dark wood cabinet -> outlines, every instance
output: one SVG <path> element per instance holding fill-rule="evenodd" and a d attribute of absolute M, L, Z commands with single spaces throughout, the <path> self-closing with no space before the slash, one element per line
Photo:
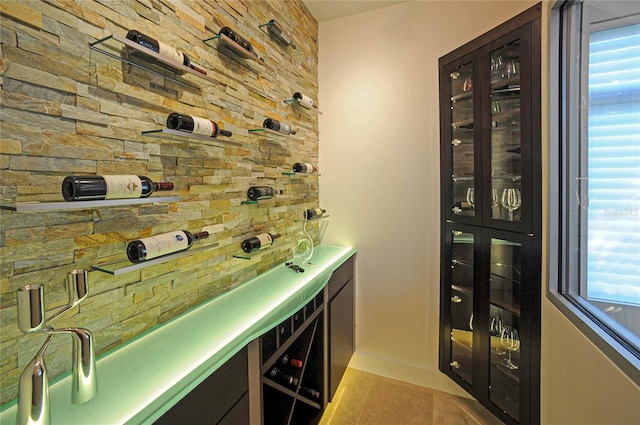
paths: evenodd
<path fill-rule="evenodd" d="M 541 5 L 537 5 L 440 59 L 440 89 L 441 179 L 442 183 L 440 369 L 506 423 L 539 423 L 539 384 L 541 275 L 540 38 Z"/>
<path fill-rule="evenodd" d="M 236 425 L 249 424 L 248 383 L 248 354 L 246 346 L 208 377 L 154 423 L 158 425 L 199 424 L 232 424 Z"/>
<path fill-rule="evenodd" d="M 329 358 L 329 401 L 331 401 L 344 374 L 355 349 L 355 281 L 353 275 L 354 258 L 351 258 L 334 273 L 328 285 L 329 302 L 328 300 L 329 344 L 328 350 Z"/>

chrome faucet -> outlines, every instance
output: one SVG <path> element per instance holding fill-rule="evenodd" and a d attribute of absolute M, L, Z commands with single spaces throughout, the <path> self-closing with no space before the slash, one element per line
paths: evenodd
<path fill-rule="evenodd" d="M 44 353 L 54 335 L 58 333 L 66 333 L 72 336 L 73 351 L 72 374 L 72 388 L 71 401 L 75 404 L 80 404 L 92 399 L 97 394 L 97 383 L 95 359 L 94 339 L 92 333 L 86 329 L 71 327 L 56 329 L 46 325 L 51 321 L 75 306 L 85 299 L 88 293 L 87 274 L 86 270 L 74 270 L 69 272 L 67 277 L 69 296 L 69 303 L 57 312 L 46 321 L 44 317 L 43 285 L 28 285 L 18 289 L 17 294 L 18 318 L 18 325 L 21 331 L 28 334 L 38 332 L 43 332 L 47 334 L 46 340 L 34 358 L 27 366 L 21 376 L 19 386 L 17 425 L 45 425 L 50 423 L 50 415 L 48 379 L 44 358 Z"/>

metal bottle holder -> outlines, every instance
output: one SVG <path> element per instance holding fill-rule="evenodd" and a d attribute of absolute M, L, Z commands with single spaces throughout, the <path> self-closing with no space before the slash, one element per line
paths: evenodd
<path fill-rule="evenodd" d="M 51 321 L 77 305 L 87 297 L 88 293 L 87 271 L 79 269 L 69 272 L 67 278 L 69 297 L 69 303 L 45 321 L 44 308 L 43 285 L 28 285 L 17 289 L 18 325 L 21 331 L 27 334 L 39 332 L 47 333 L 47 338 L 31 362 L 27 366 L 20 377 L 19 386 L 17 425 L 45 425 L 50 423 L 50 410 L 48 377 L 44 358 L 44 354 L 51 340 L 55 334 L 64 333 L 72 335 L 73 344 L 72 385 L 71 401 L 75 404 L 83 403 L 92 399 L 97 394 L 97 383 L 95 359 L 94 340 L 92 333 L 86 329 L 72 327 L 56 329 L 46 325 Z"/>

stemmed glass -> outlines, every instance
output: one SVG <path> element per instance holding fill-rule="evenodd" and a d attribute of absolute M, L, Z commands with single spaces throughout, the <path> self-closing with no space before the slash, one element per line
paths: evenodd
<path fill-rule="evenodd" d="M 501 364 L 505 367 L 509 369 L 514 370 L 518 369 L 518 365 L 514 363 L 511 359 L 511 353 L 518 350 L 520 346 L 520 341 L 518 332 L 516 328 L 509 326 L 504 326 L 502 331 L 501 336 L 500 342 L 503 347 L 508 350 L 508 358 L 502 360 Z"/>
<path fill-rule="evenodd" d="M 514 218 L 513 211 L 517 210 L 522 205 L 522 199 L 520 189 L 514 188 L 505 188 L 502 194 L 502 198 L 501 202 L 503 207 L 508 210 L 508 220 L 513 222 Z"/>
<path fill-rule="evenodd" d="M 471 187 L 467 189 L 466 198 L 467 201 L 469 205 L 473 208 L 474 208 L 474 189 L 475 188 Z"/>
<path fill-rule="evenodd" d="M 466 77 L 463 83 L 463 92 L 468 92 L 472 91 L 473 87 L 472 77 Z"/>
<path fill-rule="evenodd" d="M 498 317 L 491 317 L 490 330 L 490 336 L 501 337 L 503 329 L 503 325 L 502 320 Z M 491 351 L 498 355 L 502 355 L 506 353 L 506 351 L 502 350 L 499 345 L 491 344 Z"/>
<path fill-rule="evenodd" d="M 518 74 L 520 65 L 519 62 L 514 60 L 509 60 L 506 64 L 502 73 L 502 77 L 505 78 L 510 78 Z"/>

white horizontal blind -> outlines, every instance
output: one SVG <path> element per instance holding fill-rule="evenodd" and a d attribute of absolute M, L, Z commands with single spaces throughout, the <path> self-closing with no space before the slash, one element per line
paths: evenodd
<path fill-rule="evenodd" d="M 588 246 L 587 269 L 587 298 L 640 306 L 640 25 L 630 25 L 592 33 L 589 47 L 588 154 L 588 187 L 587 242 Z"/>

